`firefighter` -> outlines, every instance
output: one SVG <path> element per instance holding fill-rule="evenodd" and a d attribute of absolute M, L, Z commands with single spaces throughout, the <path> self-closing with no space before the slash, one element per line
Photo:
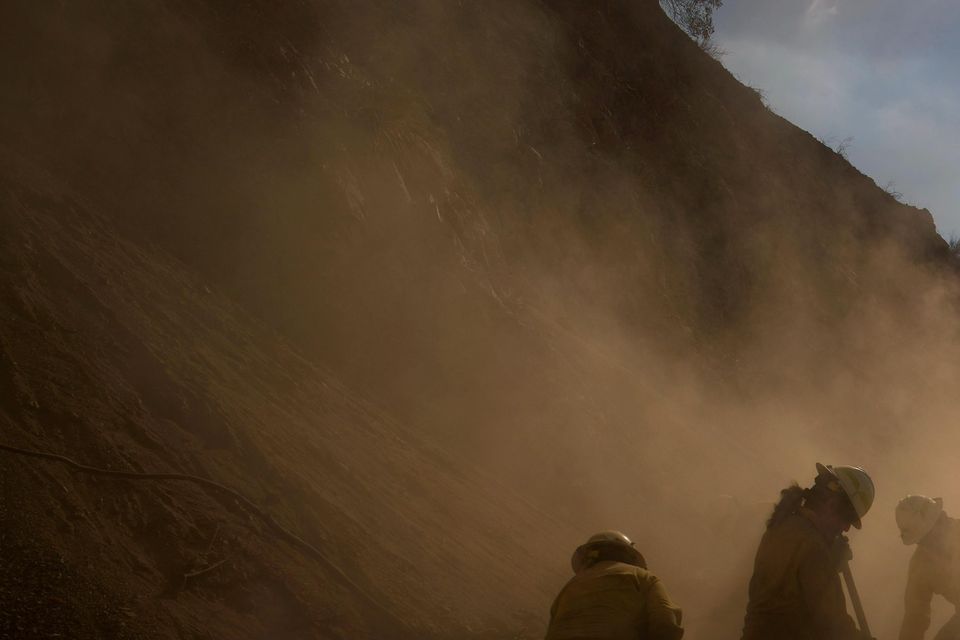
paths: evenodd
<path fill-rule="evenodd" d="M 871 507 L 875 492 L 872 480 L 862 468 L 847 466 L 825 466 L 818 463 L 814 486 L 804 489 L 795 484 L 781 491 L 781 499 L 774 509 L 758 548 L 749 587 L 749 599 L 741 640 L 850 640 L 864 638 L 848 614 L 839 572 L 849 550 L 843 535 L 851 526 L 860 529 L 862 518 Z"/>
<path fill-rule="evenodd" d="M 574 552 L 571 561 L 574 575 L 562 589 L 552 605 L 550 623 L 545 640 L 678 640 L 682 638 L 681 611 L 670 599 L 662 582 L 647 569 L 645 560 L 628 537 L 617 531 L 605 531 L 592 536 Z"/>
<path fill-rule="evenodd" d="M 960 601 L 960 521 L 947 516 L 943 509 L 942 499 L 911 495 L 901 499 L 896 508 L 895 515 L 903 543 L 917 546 L 910 560 L 904 600 L 905 610 L 899 636 L 900 640 L 922 640 L 931 622 L 931 603 L 935 594 L 943 597 L 954 606 L 955 614 L 937 633 L 936 640 L 960 640 L 960 614 L 955 613 Z"/>

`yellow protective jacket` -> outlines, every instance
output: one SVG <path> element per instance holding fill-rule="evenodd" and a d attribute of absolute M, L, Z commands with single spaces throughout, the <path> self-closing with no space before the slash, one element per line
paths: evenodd
<path fill-rule="evenodd" d="M 936 594 L 942 596 L 956 607 L 960 606 L 960 521 L 947 517 L 947 532 L 942 544 L 937 546 L 922 541 L 917 546 L 910 561 L 905 596 L 905 613 L 899 636 L 900 640 L 921 640 L 930 626 L 932 597 Z"/>
<path fill-rule="evenodd" d="M 848 615 L 836 557 L 831 548 L 833 542 L 827 539 L 801 509 L 765 531 L 759 546 L 749 587 L 749 600 L 741 640 L 849 640 L 862 638 L 852 618 Z"/>
<path fill-rule="evenodd" d="M 679 640 L 683 635 L 681 610 L 672 603 L 663 585 L 657 577 L 641 567 L 614 561 L 601 561 L 577 573 L 564 587 L 555 600 L 551 609 L 551 619 L 545 640 Z"/>

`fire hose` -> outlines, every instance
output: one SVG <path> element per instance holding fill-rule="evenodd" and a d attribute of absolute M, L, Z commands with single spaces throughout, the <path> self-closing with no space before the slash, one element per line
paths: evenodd
<path fill-rule="evenodd" d="M 182 481 L 189 482 L 233 499 L 249 512 L 257 516 L 279 538 L 283 539 L 327 568 L 334 578 L 339 579 L 345 587 L 370 604 L 383 618 L 394 637 L 411 637 L 402 634 L 408 630 L 407 623 L 366 589 L 351 578 L 349 574 L 332 561 L 319 549 L 295 534 L 275 520 L 271 515 L 262 509 L 241 493 L 209 479 L 193 475 L 177 473 L 149 473 L 103 469 L 82 464 L 68 457 L 53 453 L 12 446 L 4 443 L 0 443 L 0 451 L 33 458 L 49 460 L 65 465 L 75 471 L 82 473 L 128 480 L 169 481 Z"/>

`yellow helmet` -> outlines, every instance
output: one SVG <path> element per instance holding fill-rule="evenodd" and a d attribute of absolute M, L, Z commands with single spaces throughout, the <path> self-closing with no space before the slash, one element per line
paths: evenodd
<path fill-rule="evenodd" d="M 623 533 L 613 530 L 606 530 L 593 535 L 582 545 L 576 549 L 571 559 L 571 567 L 576 573 L 590 566 L 599 560 L 606 550 L 613 550 L 615 556 L 618 560 L 646 568 L 646 562 L 642 555 L 635 547 L 634 543 Z"/>
<path fill-rule="evenodd" d="M 586 545 L 601 544 L 617 544 L 632 547 L 636 545 L 623 533 L 615 530 L 606 530 L 593 535 L 587 540 Z"/>

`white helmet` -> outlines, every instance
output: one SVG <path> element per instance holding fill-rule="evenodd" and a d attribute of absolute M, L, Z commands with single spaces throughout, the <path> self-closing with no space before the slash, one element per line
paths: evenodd
<path fill-rule="evenodd" d="M 872 505 L 875 495 L 874 483 L 868 474 L 861 467 L 839 465 L 835 466 L 817 463 L 816 467 L 819 473 L 829 475 L 836 479 L 852 505 L 857 515 L 857 520 L 852 523 L 855 528 L 860 529 L 862 524 L 860 519 L 868 512 Z"/>
<path fill-rule="evenodd" d="M 915 544 L 921 540 L 931 531 L 943 512 L 943 502 L 941 498 L 933 499 L 925 496 L 915 495 L 909 495 L 899 501 L 895 511 L 896 521 L 901 533 L 901 538 L 904 544 L 909 545 Z"/>

